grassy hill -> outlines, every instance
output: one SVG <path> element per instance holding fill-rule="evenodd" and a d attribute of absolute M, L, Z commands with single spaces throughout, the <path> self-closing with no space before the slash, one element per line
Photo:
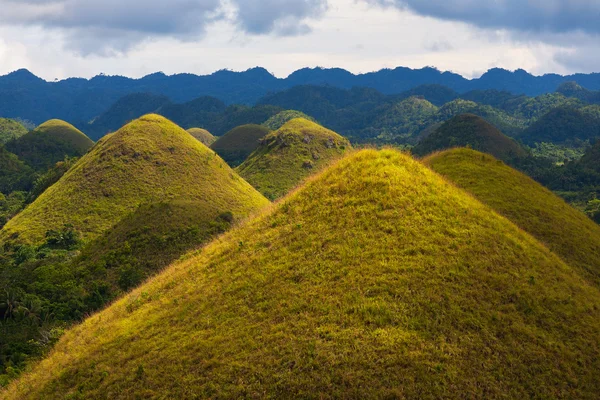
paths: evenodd
<path fill-rule="evenodd" d="M 30 190 L 34 179 L 34 171 L 15 155 L 6 150 L 4 146 L 0 145 L 0 193 L 7 195 L 14 191 L 25 191 Z"/>
<path fill-rule="evenodd" d="M 206 146 L 209 147 L 217 140 L 217 138 L 211 134 L 208 130 L 199 128 L 192 128 L 187 130 L 187 132 Z"/>
<path fill-rule="evenodd" d="M 6 144 L 7 149 L 15 154 L 33 168 L 39 170 L 44 170 L 54 165 L 66 157 L 79 157 L 86 153 L 94 144 L 88 137 L 72 125 L 64 121 L 58 120 L 50 120 L 39 126 L 34 130 L 21 137 Z"/>
<path fill-rule="evenodd" d="M 254 124 L 249 124 L 236 127 L 219 138 L 210 148 L 220 155 L 230 166 L 235 167 L 241 164 L 253 152 L 260 146 L 260 140 L 270 133 L 269 129 L 263 126 Z"/>
<path fill-rule="evenodd" d="M 14 120 L 5 118 L 0 118 L 0 146 L 10 141 L 18 138 L 28 133 L 28 130 L 20 123 Z"/>
<path fill-rule="evenodd" d="M 510 160 L 520 158 L 527 156 L 527 152 L 517 143 L 513 140 L 505 135 L 492 125 L 479 116 L 468 114 L 462 114 L 451 119 L 443 124 L 435 131 L 424 138 L 414 147 L 413 151 L 416 155 L 421 156 L 437 151 L 455 147 L 465 147 L 469 146 L 477 150 L 491 154 L 503 160 Z"/>
<path fill-rule="evenodd" d="M 293 110 L 287 110 L 279 113 L 270 118 L 265 122 L 262 125 L 272 131 L 276 131 L 288 122 L 292 120 L 298 118 L 302 118 L 313 122 L 317 122 L 313 118 L 299 111 Z"/>
<path fill-rule="evenodd" d="M 600 389 L 597 373 L 600 367 L 600 293 L 544 246 L 504 218 L 409 157 L 393 150 L 364 150 L 342 160 L 264 214 L 174 264 L 162 274 L 65 334 L 47 359 L 9 387 L 4 399 L 73 398 L 240 398 L 566 398 L 595 399 Z"/>
<path fill-rule="evenodd" d="M 474 195 L 477 199 L 486 204 L 538 239 L 570 265 L 578 270 L 588 279 L 600 287 L 600 227 L 579 211 L 573 208 L 553 193 L 528 177 L 490 156 L 468 149 L 454 149 L 432 155 L 424 160 L 427 165 L 459 186 Z"/>
<path fill-rule="evenodd" d="M 273 200 L 284 195 L 299 184 L 302 180 L 320 170 L 343 155 L 351 146 L 348 140 L 334 132 L 306 119 L 297 118 L 289 121 L 276 131 L 269 134 L 261 140 L 259 148 L 250 155 L 247 160 L 236 169 L 239 174 L 264 195 L 268 198 Z"/>
<path fill-rule="evenodd" d="M 220 158 L 182 129 L 160 116 L 148 115 L 130 123 L 117 132 L 106 137 L 75 165 L 59 182 L 48 189 L 32 204 L 6 225 L 1 237 L 6 238 L 17 234 L 21 240 L 37 243 L 43 239 L 47 230 L 71 224 L 82 233 L 84 239 L 94 239 L 142 204 L 181 199 L 193 200 L 211 207 L 236 213 L 245 212 L 254 207 L 266 204 L 266 200 L 242 179 L 235 175 Z"/>

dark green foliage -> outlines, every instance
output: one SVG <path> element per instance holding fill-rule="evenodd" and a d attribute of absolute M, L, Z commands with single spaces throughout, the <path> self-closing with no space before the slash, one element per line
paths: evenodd
<path fill-rule="evenodd" d="M 241 164 L 253 152 L 259 147 L 261 139 L 270 133 L 270 130 L 260 125 L 251 124 L 239 126 L 230 131 L 218 139 L 210 148 L 218 154 L 231 166 L 235 167 Z"/>
<path fill-rule="evenodd" d="M 529 144 L 544 142 L 549 142 L 557 144 L 563 144 L 571 142 L 592 140 L 600 136 L 600 116 L 596 116 L 592 113 L 570 107 L 560 107 L 550 111 L 533 124 L 519 136 L 522 141 Z"/>
<path fill-rule="evenodd" d="M 463 114 L 453 118 L 442 125 L 435 131 L 421 141 L 413 150 L 416 155 L 423 156 L 438 151 L 456 147 L 469 147 L 479 151 L 491 154 L 503 160 L 508 161 L 525 157 L 529 154 L 520 145 L 510 138 L 506 136 L 492 125 L 480 117 L 470 114 Z"/>
<path fill-rule="evenodd" d="M 18 138 L 26 134 L 29 131 L 22 124 L 15 120 L 3 118 L 0 118 L 0 146 L 10 141 Z"/>
<path fill-rule="evenodd" d="M 0 193 L 7 195 L 14 191 L 27 191 L 31 188 L 34 178 L 34 171 L 22 161 L 14 154 L 8 151 L 4 146 L 0 145 Z"/>
<path fill-rule="evenodd" d="M 459 93 L 452 89 L 438 84 L 431 84 L 427 85 L 422 85 L 401 93 L 398 97 L 399 100 L 414 97 L 420 97 L 439 107 L 459 97 Z"/>
<path fill-rule="evenodd" d="M 10 219 L 15 215 L 22 210 L 26 203 L 27 197 L 27 192 L 17 191 L 18 192 L 13 192 L 6 196 L 0 193 L 0 227 L 3 227 L 9 219 Z"/>
<path fill-rule="evenodd" d="M 62 161 L 58 162 L 44 173 L 38 177 L 35 181 L 27 199 L 29 203 L 33 202 L 38 197 L 47 189 L 55 183 L 77 162 L 78 158 L 74 157 L 67 157 Z"/>

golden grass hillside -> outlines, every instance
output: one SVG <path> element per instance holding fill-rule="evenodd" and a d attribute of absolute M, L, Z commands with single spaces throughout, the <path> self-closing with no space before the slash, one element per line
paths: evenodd
<path fill-rule="evenodd" d="M 283 196 L 307 177 L 317 172 L 335 160 L 343 156 L 345 152 L 351 148 L 350 142 L 338 134 L 304 118 L 296 118 L 287 122 L 278 130 L 271 133 L 262 139 L 259 148 L 241 165 L 236 169 L 238 173 L 266 197 L 272 200 Z"/>
<path fill-rule="evenodd" d="M 467 149 L 454 149 L 432 155 L 424 160 L 427 165 L 473 195 L 482 202 L 488 205 L 539 240 L 588 279 L 600 287 L 600 227 L 581 212 L 570 206 L 562 199 L 530 178 L 489 155 Z"/>
<path fill-rule="evenodd" d="M 95 239 L 141 205 L 176 200 L 195 201 L 202 207 L 231 212 L 237 215 L 246 215 L 251 211 L 268 204 L 267 200 L 234 172 L 216 154 L 173 123 L 158 115 L 147 115 L 127 125 L 115 133 L 104 138 L 54 185 L 49 188 L 33 203 L 8 223 L 0 235 L 0 239 L 15 238 L 34 243 L 42 240 L 47 230 L 60 228 L 65 224 L 71 224 L 82 233 L 85 240 Z"/>
<path fill-rule="evenodd" d="M 47 359 L 9 387 L 2 399 L 259 398 L 563 398 L 596 399 L 600 389 L 600 335 L 600 292 L 527 233 L 408 156 L 392 150 L 365 150 L 346 157 L 260 216 L 173 265 L 162 274 L 65 334 Z"/>
<path fill-rule="evenodd" d="M 40 170 L 44 170 L 54 165 L 59 161 L 63 161 L 65 157 L 79 157 L 85 154 L 95 143 L 83 133 L 72 125 L 62 120 L 49 120 L 39 126 L 34 130 L 6 144 L 7 149 L 15 154 L 20 158 L 31 166 Z"/>
<path fill-rule="evenodd" d="M 195 138 L 208 147 L 210 147 L 217 139 L 216 137 L 211 134 L 208 130 L 200 128 L 192 128 L 187 130 L 188 134 L 189 133 Z"/>
<path fill-rule="evenodd" d="M 236 167 L 245 161 L 248 156 L 258 148 L 260 144 L 260 140 L 270 133 L 269 129 L 261 125 L 250 124 L 237 127 L 233 129 L 217 139 L 217 141 L 210 147 L 219 155 L 231 166 Z"/>
<path fill-rule="evenodd" d="M 413 153 L 419 156 L 423 156 L 438 151 L 456 147 L 470 147 L 476 150 L 494 155 L 496 157 L 506 161 L 522 158 L 527 156 L 527 152 L 517 142 L 505 135 L 496 128 L 481 117 L 471 114 L 461 114 L 451 119 L 443 124 L 430 134 L 422 139 L 413 149 Z"/>

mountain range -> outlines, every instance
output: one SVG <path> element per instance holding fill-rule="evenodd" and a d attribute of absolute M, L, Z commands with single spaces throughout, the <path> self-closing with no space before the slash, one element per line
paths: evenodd
<path fill-rule="evenodd" d="M 160 72 L 136 79 L 119 76 L 98 75 L 90 79 L 74 78 L 51 82 L 45 81 L 27 70 L 21 69 L 0 77 L 0 115 L 12 118 L 19 117 L 38 124 L 53 117 L 73 122 L 88 121 L 105 111 L 120 98 L 127 94 L 144 92 L 167 96 L 176 103 L 186 102 L 201 96 L 213 96 L 228 104 L 253 104 L 266 95 L 301 85 L 331 86 L 345 89 L 360 87 L 376 89 L 384 94 L 397 94 L 422 85 L 438 84 L 460 93 L 476 90 L 492 89 L 531 96 L 552 92 L 567 82 L 576 82 L 579 94 L 584 95 L 585 90 L 591 91 L 600 90 L 600 74 L 578 74 L 567 76 L 552 74 L 535 76 L 523 70 L 510 71 L 496 68 L 490 70 L 479 78 L 471 80 L 451 72 L 442 72 L 434 68 L 412 69 L 403 67 L 356 75 L 342 69 L 306 68 L 297 71 L 282 79 L 276 77 L 263 68 L 256 67 L 243 72 L 223 70 L 207 75 L 179 74 L 168 76 Z"/>

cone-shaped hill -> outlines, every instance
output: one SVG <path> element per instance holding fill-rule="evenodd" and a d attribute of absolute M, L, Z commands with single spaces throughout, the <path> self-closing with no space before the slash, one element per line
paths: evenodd
<path fill-rule="evenodd" d="M 187 130 L 187 132 L 206 146 L 209 147 L 217 140 L 217 138 L 211 134 L 208 130 L 200 128 L 192 128 Z"/>
<path fill-rule="evenodd" d="M 64 121 L 58 120 L 50 120 L 39 126 L 34 130 L 21 137 L 6 144 L 7 149 L 15 154 L 32 167 L 39 170 L 44 170 L 54 165 L 66 157 L 79 157 L 85 154 L 95 143 L 83 133 L 72 125 Z"/>
<path fill-rule="evenodd" d="M 461 114 L 447 121 L 436 130 L 420 141 L 413 149 L 413 153 L 420 157 L 438 151 L 456 147 L 470 147 L 476 150 L 491 154 L 498 158 L 507 161 L 516 159 L 526 157 L 527 153 L 517 142 L 505 135 L 496 128 L 481 117 L 471 114 Z"/>
<path fill-rule="evenodd" d="M 427 165 L 473 195 L 478 199 L 509 219 L 518 226 L 535 237 L 600 288 L 600 227 L 579 211 L 571 207 L 562 199 L 530 178 L 506 165 L 492 156 L 467 149 L 454 149 L 434 154 L 424 160 Z"/>
<path fill-rule="evenodd" d="M 65 334 L 47 358 L 8 388 L 4 399 L 97 398 L 234 398 L 243 397 L 272 398 L 598 398 L 600 362 L 600 293 L 544 246 L 503 217 L 406 155 L 390 150 L 364 150 L 346 158 L 313 179 L 263 215 L 236 228 L 203 249 L 177 262 L 151 281 Z"/>
<path fill-rule="evenodd" d="M 222 212 L 228 211 L 237 215 L 246 213 L 269 202 L 229 168 L 216 154 L 179 127 L 166 119 L 156 115 L 147 115 L 125 126 L 115 133 L 105 137 L 55 184 L 45 191 L 40 197 L 6 225 L 2 233 L 3 238 L 18 236 L 21 240 L 37 242 L 43 239 L 46 231 L 70 224 L 80 231 L 85 239 L 94 239 L 142 204 L 188 199 L 197 202 L 202 206 Z"/>
<path fill-rule="evenodd" d="M 261 125 L 266 127 L 272 131 L 275 131 L 279 129 L 288 122 L 292 120 L 298 118 L 302 118 L 313 122 L 317 122 L 313 118 L 307 115 L 302 112 L 294 110 L 287 110 L 279 113 L 275 115 Z"/>
<path fill-rule="evenodd" d="M 212 144 L 211 148 L 225 160 L 230 166 L 235 167 L 244 162 L 249 155 L 259 147 L 261 139 L 270 133 L 269 129 L 261 125 L 249 124 L 237 127 L 228 132 L 224 135 L 218 138 L 216 142 Z"/>
<path fill-rule="evenodd" d="M 237 169 L 238 173 L 265 196 L 273 200 L 284 195 L 296 186 L 304 179 L 320 170 L 336 159 L 340 158 L 351 146 L 348 140 L 334 132 L 304 118 L 298 118 L 289 121 L 278 130 L 271 133 L 262 139 L 259 148 L 241 165 Z"/>
<path fill-rule="evenodd" d="M 17 121 L 10 119 L 0 118 L 0 144 L 4 144 L 10 141 L 18 138 L 28 133 L 28 130 L 22 124 Z"/>

